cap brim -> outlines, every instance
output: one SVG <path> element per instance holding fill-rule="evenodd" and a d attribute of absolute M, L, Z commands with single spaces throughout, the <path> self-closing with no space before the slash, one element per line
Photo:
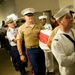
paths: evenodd
<path fill-rule="evenodd" d="M 75 13 L 74 11 L 70 10 L 70 13 L 73 14 Z"/>
<path fill-rule="evenodd" d="M 5 23 L 7 24 L 15 22 L 13 21 L 9 21 L 7 22 Z"/>
<path fill-rule="evenodd" d="M 33 13 L 26 13 L 28 14 L 24 14 L 27 16 L 33 16 Z"/>

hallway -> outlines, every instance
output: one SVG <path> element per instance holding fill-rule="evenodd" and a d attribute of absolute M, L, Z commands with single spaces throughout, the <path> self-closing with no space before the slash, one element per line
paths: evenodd
<path fill-rule="evenodd" d="M 17 70 L 16 72 L 10 60 L 9 55 L 6 51 L 5 49 L 0 49 L 0 75 L 20 75 L 20 74 Z M 58 71 L 58 67 L 56 61 L 54 67 L 55 65 L 55 75 L 60 75 Z M 30 69 L 28 70 L 27 71 L 27 75 L 31 75 L 31 73 Z"/>
<path fill-rule="evenodd" d="M 20 75 L 20 74 L 17 70 L 16 72 L 10 60 L 9 55 L 6 51 L 5 49 L 0 49 L 0 75 Z M 30 69 L 28 69 L 30 70 L 26 69 L 27 73 L 26 71 L 27 75 L 30 75 L 31 73 Z"/>
<path fill-rule="evenodd" d="M 19 72 L 17 72 L 15 71 L 13 66 L 12 65 L 11 61 L 9 60 L 9 56 L 7 52 L 3 49 L 0 49 L 0 75 L 20 75 Z"/>

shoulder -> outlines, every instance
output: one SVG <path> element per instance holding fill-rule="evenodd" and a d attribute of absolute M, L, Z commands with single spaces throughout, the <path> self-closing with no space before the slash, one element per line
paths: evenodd
<path fill-rule="evenodd" d="M 7 33 L 11 32 L 11 29 L 9 29 L 8 28 Z"/>
<path fill-rule="evenodd" d="M 71 29 L 73 33 L 75 38 L 75 29 L 73 28 L 71 28 Z"/>
<path fill-rule="evenodd" d="M 70 29 L 75 33 L 75 29 L 73 28 Z"/>
<path fill-rule="evenodd" d="M 11 36 L 12 34 L 11 29 L 8 29 L 7 32 L 7 36 Z"/>
<path fill-rule="evenodd" d="M 35 23 L 35 25 L 39 27 L 44 25 Z"/>
<path fill-rule="evenodd" d="M 50 35 L 51 38 L 53 39 L 57 33 L 59 29 L 59 27 L 57 27 L 53 30 L 52 31 Z"/>
<path fill-rule="evenodd" d="M 52 24 L 46 23 L 46 25 L 50 25 Z"/>
<path fill-rule="evenodd" d="M 73 28 L 71 28 L 71 29 L 75 36 L 75 29 Z"/>
<path fill-rule="evenodd" d="M 43 25 L 39 24 L 35 24 L 36 26 L 37 27 L 41 29 L 45 29 Z"/>
<path fill-rule="evenodd" d="M 55 27 L 53 31 L 56 32 L 59 30 L 59 26 Z"/>
<path fill-rule="evenodd" d="M 61 36 L 63 38 L 59 30 L 58 30 L 56 34 L 54 32 L 54 35 L 52 35 L 53 39 L 52 41 L 57 42 L 61 41 Z"/>
<path fill-rule="evenodd" d="M 59 36 L 57 35 L 55 35 L 52 41 L 59 41 Z"/>
<path fill-rule="evenodd" d="M 52 43 L 51 47 L 55 47 L 54 48 L 58 47 L 59 44 L 60 46 L 60 42 L 58 37 L 57 36 L 52 39 Z"/>
<path fill-rule="evenodd" d="M 57 47 L 61 45 L 61 42 L 60 35 L 55 35 L 55 36 L 52 40 L 52 47 L 56 48 Z"/>
<path fill-rule="evenodd" d="M 21 25 L 18 29 L 19 30 L 23 30 L 25 28 L 25 24 Z"/>

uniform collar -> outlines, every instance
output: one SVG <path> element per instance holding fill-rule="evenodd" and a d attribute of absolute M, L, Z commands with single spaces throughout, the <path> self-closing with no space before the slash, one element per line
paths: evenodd
<path fill-rule="evenodd" d="M 28 25 L 26 22 L 25 25 L 26 29 L 28 27 L 32 27 L 33 29 L 34 25 L 35 24 Z"/>
<path fill-rule="evenodd" d="M 69 34 L 65 32 L 60 29 L 59 29 L 57 33 L 58 34 Z"/>
<path fill-rule="evenodd" d="M 13 31 L 15 28 L 8 27 L 10 28 L 8 29 Z"/>

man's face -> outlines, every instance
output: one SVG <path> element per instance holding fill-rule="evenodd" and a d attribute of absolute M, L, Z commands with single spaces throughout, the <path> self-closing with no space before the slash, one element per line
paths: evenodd
<path fill-rule="evenodd" d="M 14 22 L 12 22 L 8 24 L 8 27 L 14 28 L 15 26 Z"/>
<path fill-rule="evenodd" d="M 46 18 L 44 18 L 39 21 L 41 22 L 44 26 L 46 22 Z"/>
<path fill-rule="evenodd" d="M 72 28 L 73 26 L 73 16 L 71 14 L 67 13 L 68 14 L 65 14 L 61 21 L 61 25 L 62 25 L 67 28 Z"/>
<path fill-rule="evenodd" d="M 30 16 L 26 15 L 24 17 L 27 23 L 28 22 L 33 22 L 33 15 Z"/>

